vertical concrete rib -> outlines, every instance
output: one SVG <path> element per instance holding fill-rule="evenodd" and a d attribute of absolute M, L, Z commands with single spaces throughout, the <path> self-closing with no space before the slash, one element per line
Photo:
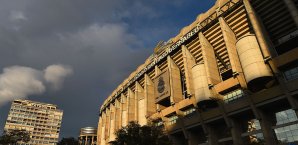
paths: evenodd
<path fill-rule="evenodd" d="M 219 21 L 223 36 L 223 37 L 227 50 L 230 61 L 230 64 L 234 75 L 236 75 L 235 77 L 237 77 L 240 84 L 242 88 L 246 88 L 246 83 L 243 75 L 243 71 L 241 67 L 240 61 L 237 53 L 236 46 L 237 39 L 235 34 L 233 31 L 226 22 L 223 17 L 219 17 Z M 240 75 L 237 75 L 238 73 Z"/>
<path fill-rule="evenodd" d="M 194 89 L 192 79 L 193 81 L 192 72 L 191 74 L 192 67 L 196 64 L 195 59 L 189 51 L 185 45 L 183 45 L 182 48 L 183 59 L 185 74 L 186 85 L 187 89 L 187 93 L 190 95 L 194 95 Z"/>
<path fill-rule="evenodd" d="M 101 137 L 101 142 L 104 143 L 105 143 L 106 133 L 106 121 L 107 123 L 106 119 L 107 121 L 106 110 L 102 113 L 103 115 L 102 114 L 103 118 L 102 122 L 103 120 L 102 127 L 102 131 L 101 134 L 102 132 Z"/>
<path fill-rule="evenodd" d="M 179 67 L 177 66 L 170 56 L 167 57 L 169 72 L 170 82 L 171 94 L 171 98 L 170 96 L 171 102 L 172 103 L 176 103 L 182 100 L 183 99 L 182 92 L 181 82 L 180 71 Z"/>
<path fill-rule="evenodd" d="M 122 112 L 121 113 L 121 117 L 120 126 L 122 127 L 127 125 L 128 121 L 128 116 L 127 118 L 128 113 L 127 108 L 127 98 L 122 92 L 121 97 L 121 108 Z"/>
<path fill-rule="evenodd" d="M 147 74 L 145 74 L 145 83 L 144 87 L 145 103 L 145 107 L 146 111 L 145 114 L 146 118 L 150 116 L 155 113 L 157 108 L 156 109 L 154 94 L 154 86 L 153 82 Z"/>
<path fill-rule="evenodd" d="M 216 84 L 220 82 L 221 81 L 218 70 L 217 61 L 215 56 L 214 49 L 207 39 L 205 37 L 201 31 L 199 34 L 199 39 L 201 44 L 202 54 L 206 71 L 208 80 L 208 84 Z"/>
<path fill-rule="evenodd" d="M 161 72 L 161 71 L 156 64 L 155 69 L 155 76 L 158 76 Z"/>
<path fill-rule="evenodd" d="M 116 120 L 115 122 L 116 115 L 116 111 L 115 104 L 111 103 L 110 106 L 110 128 L 109 137 L 109 141 L 111 141 L 115 140 L 116 137 L 114 133 L 115 133 L 115 128 Z"/>
<path fill-rule="evenodd" d="M 135 121 L 135 109 L 136 111 L 135 106 L 135 95 L 133 91 L 129 88 L 128 89 L 127 104 L 127 121 L 128 119 L 127 123 L 133 121 Z"/>
<path fill-rule="evenodd" d="M 258 41 L 261 48 L 262 53 L 264 58 L 267 58 L 272 56 L 276 56 L 276 52 L 273 50 L 273 46 L 272 43 L 268 37 L 270 37 L 269 36 L 265 30 L 263 24 L 260 22 L 258 17 L 250 3 L 249 0 L 243 0 L 243 3 L 245 7 L 247 14 L 251 24 L 256 36 Z"/>
<path fill-rule="evenodd" d="M 135 93 L 136 103 L 137 101 L 136 106 L 136 119 L 140 125 L 145 125 L 146 123 L 146 119 L 145 114 L 146 114 L 145 112 L 147 111 L 145 107 L 145 99 L 144 94 L 145 96 L 144 90 L 141 85 L 137 82 L 136 83 L 136 88 Z"/>
<path fill-rule="evenodd" d="M 120 121 L 121 123 L 121 119 L 122 115 L 121 117 L 122 113 L 120 112 L 122 112 L 121 108 L 121 104 L 120 99 L 116 99 L 115 102 L 115 131 L 116 131 L 121 128 Z M 121 97 L 120 95 L 119 98 Z"/>
<path fill-rule="evenodd" d="M 105 141 L 109 142 L 107 141 L 109 141 L 110 129 L 110 125 L 111 121 L 109 120 L 111 120 L 110 115 L 110 107 L 106 109 L 106 117 L 105 132 Z"/>
<path fill-rule="evenodd" d="M 102 114 L 99 118 L 98 126 L 97 135 L 97 144 L 100 145 L 101 143 L 101 136 L 103 135 L 102 132 L 102 124 L 103 120 L 102 119 Z"/>
<path fill-rule="evenodd" d="M 105 135 L 106 121 L 106 114 L 105 110 L 102 114 L 102 122 L 101 131 L 99 135 L 100 135 L 98 140 L 100 140 L 100 144 L 106 144 L 105 141 Z"/>

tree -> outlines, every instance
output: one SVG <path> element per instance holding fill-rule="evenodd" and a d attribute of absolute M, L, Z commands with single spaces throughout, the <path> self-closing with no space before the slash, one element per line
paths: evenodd
<path fill-rule="evenodd" d="M 73 137 L 69 137 L 67 138 L 63 138 L 59 143 L 58 141 L 58 145 L 78 145 L 78 140 L 77 140 Z"/>
<path fill-rule="evenodd" d="M 170 145 L 172 144 L 167 135 L 164 133 L 163 128 L 157 126 L 151 125 L 147 125 L 141 126 L 138 124 L 134 122 L 130 122 L 127 126 L 123 127 L 117 131 L 116 132 L 116 140 L 109 143 L 112 145 Z"/>
<path fill-rule="evenodd" d="M 25 130 L 12 130 L 10 131 L 4 131 L 3 135 L 0 138 L 0 144 L 3 145 L 14 145 L 18 142 L 24 142 L 26 143 L 30 141 L 30 133 Z"/>

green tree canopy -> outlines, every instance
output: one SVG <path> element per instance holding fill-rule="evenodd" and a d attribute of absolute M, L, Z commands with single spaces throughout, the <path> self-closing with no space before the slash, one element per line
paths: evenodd
<path fill-rule="evenodd" d="M 127 126 L 123 127 L 117 131 L 116 132 L 116 140 L 112 142 L 109 143 L 112 145 L 170 145 L 172 144 L 167 135 L 164 133 L 163 128 L 157 126 L 151 125 L 147 125 L 141 126 L 138 124 L 134 122 L 130 122 Z"/>
<path fill-rule="evenodd" d="M 25 130 L 13 130 L 9 131 L 4 131 L 3 135 L 0 138 L 0 144 L 3 145 L 13 145 L 20 141 L 26 143 L 30 141 L 30 133 Z"/>

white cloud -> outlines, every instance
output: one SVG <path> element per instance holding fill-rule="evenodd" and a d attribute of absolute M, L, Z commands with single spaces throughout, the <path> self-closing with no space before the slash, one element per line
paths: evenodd
<path fill-rule="evenodd" d="M 55 90 L 57 90 L 61 88 L 63 83 L 66 76 L 68 76 L 73 73 L 72 69 L 70 67 L 61 65 L 49 65 L 45 70 L 45 72 L 44 77 L 47 82 L 50 83 L 51 87 Z"/>
<path fill-rule="evenodd" d="M 1 74 L 0 75 L 0 105 L 1 105 L 9 101 L 19 98 L 26 98 L 27 96 L 34 95 L 39 95 L 45 92 L 48 87 L 45 82 L 49 82 L 51 85 L 52 88 L 53 86 L 56 90 L 60 88 L 61 88 L 63 82 L 66 76 L 70 75 L 73 71 L 68 67 L 66 67 L 62 65 L 50 65 L 43 71 L 38 70 L 33 68 L 21 66 L 14 66 L 8 67 L 3 69 L 3 73 Z"/>

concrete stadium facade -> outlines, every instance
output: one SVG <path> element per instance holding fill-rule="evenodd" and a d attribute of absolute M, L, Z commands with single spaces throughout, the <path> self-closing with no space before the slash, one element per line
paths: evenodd
<path fill-rule="evenodd" d="M 115 139 L 115 131 L 131 121 L 136 121 L 144 126 L 149 121 L 164 127 L 171 140 L 178 145 L 231 145 L 243 145 L 255 142 L 262 142 L 267 145 L 276 145 L 280 143 L 294 143 L 298 141 L 298 132 L 296 128 L 298 123 L 297 114 L 298 104 L 297 100 L 298 94 L 298 19 L 298 0 L 217 0 L 214 6 L 204 13 L 199 15 L 194 22 L 182 29 L 178 35 L 165 42 L 158 43 L 153 54 L 126 79 L 120 84 L 104 102 L 100 109 L 98 128 L 98 145 L 104 145 Z"/>

